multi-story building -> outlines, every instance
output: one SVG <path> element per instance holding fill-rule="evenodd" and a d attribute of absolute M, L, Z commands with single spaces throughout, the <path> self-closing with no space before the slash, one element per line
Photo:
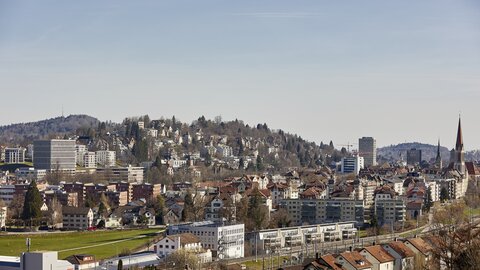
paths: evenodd
<path fill-rule="evenodd" d="M 404 222 L 406 217 L 406 205 L 404 200 L 397 198 L 394 190 L 389 186 L 385 185 L 378 188 L 375 192 L 375 202 L 374 213 L 380 226 L 387 224 L 392 225 L 398 222 Z"/>
<path fill-rule="evenodd" d="M 342 158 L 341 165 L 341 172 L 346 174 L 347 173 L 355 173 L 355 175 L 358 175 L 359 171 L 364 168 L 364 158 L 360 156 L 354 156 L 350 157 L 346 157 Z"/>
<path fill-rule="evenodd" d="M 420 164 L 422 160 L 422 151 L 419 149 L 413 148 L 409 150 L 407 150 L 407 164 L 409 165 L 413 165 Z"/>
<path fill-rule="evenodd" d="M 22 148 L 5 148 L 5 159 L 4 157 L 5 163 L 7 163 L 11 164 L 16 163 L 24 163 L 25 161 L 25 155 L 26 149 Z"/>
<path fill-rule="evenodd" d="M 84 205 L 84 201 L 85 193 L 84 184 L 80 182 L 74 182 L 70 183 L 64 183 L 63 186 L 63 190 L 68 193 L 73 193 L 77 194 L 77 204 L 80 205 Z"/>
<path fill-rule="evenodd" d="M 356 222 L 341 222 L 339 223 L 329 223 L 273 229 L 261 230 L 254 234 L 248 241 L 254 251 L 260 254 L 264 254 L 267 250 L 270 252 L 286 248 L 292 248 L 296 246 L 307 245 L 313 250 L 317 244 L 320 249 L 320 243 L 329 241 L 333 241 L 352 238 L 357 235 Z"/>
<path fill-rule="evenodd" d="M 359 156 L 360 156 L 364 158 L 364 166 L 367 167 L 373 166 L 377 165 L 376 156 L 377 149 L 376 148 L 376 141 L 374 138 L 370 137 L 363 137 L 359 139 Z"/>
<path fill-rule="evenodd" d="M 126 195 L 127 203 L 131 201 L 132 201 L 133 191 L 133 187 L 130 183 L 123 181 L 120 181 L 116 182 L 110 182 L 109 185 L 114 185 L 117 192 L 124 192 Z"/>
<path fill-rule="evenodd" d="M 15 195 L 15 185 L 0 185 L 0 200 L 1 200 L 5 202 L 5 204 L 9 205 L 13 200 Z"/>
<path fill-rule="evenodd" d="M 84 154 L 83 159 L 83 167 L 88 168 L 96 168 L 96 156 L 95 152 L 88 152 Z"/>
<path fill-rule="evenodd" d="M 92 227 L 93 223 L 93 212 L 91 208 L 85 207 L 71 207 L 65 206 L 62 208 L 63 220 L 63 228 L 69 230 L 84 230 Z"/>
<path fill-rule="evenodd" d="M 24 180 L 34 180 L 38 181 L 43 180 L 46 175 L 47 171 L 44 169 L 37 169 L 30 167 L 20 167 L 22 168 L 18 168 L 15 172 L 17 179 Z"/>
<path fill-rule="evenodd" d="M 161 184 L 156 184 L 144 183 L 142 184 L 132 184 L 132 200 L 138 200 L 143 199 L 148 200 L 154 198 L 160 194 L 161 192 Z"/>
<path fill-rule="evenodd" d="M 212 252 L 208 249 L 203 249 L 200 239 L 196 236 L 191 233 L 181 233 L 183 234 L 169 235 L 162 239 L 154 245 L 154 250 L 160 258 L 165 258 L 175 252 L 179 250 L 183 250 L 189 253 L 193 254 L 199 259 L 200 263 L 207 263 L 212 261 Z"/>
<path fill-rule="evenodd" d="M 217 153 L 218 153 L 224 157 L 229 157 L 233 155 L 233 148 L 227 145 L 221 144 L 216 147 Z"/>
<path fill-rule="evenodd" d="M 75 144 L 76 158 L 76 164 L 83 166 L 84 159 L 84 155 L 88 152 L 88 149 L 86 145 L 78 144 L 76 146 Z"/>
<path fill-rule="evenodd" d="M 55 139 L 53 140 L 40 140 L 34 141 L 34 157 L 33 161 L 35 169 L 44 169 L 48 171 L 62 171 L 74 173 L 76 168 L 76 162 L 75 141 L 71 140 L 61 140 Z"/>
<path fill-rule="evenodd" d="M 96 161 L 100 166 L 107 167 L 114 167 L 116 164 L 116 151 L 102 150 L 100 151 L 96 151 Z"/>
<path fill-rule="evenodd" d="M 244 224 L 223 225 L 210 221 L 206 221 L 202 222 L 198 222 L 175 225 L 168 226 L 168 235 L 184 233 L 191 233 L 200 239 L 203 248 L 212 250 L 213 256 L 220 259 L 235 258 L 240 258 L 244 257 Z"/>
<path fill-rule="evenodd" d="M 135 167 L 129 166 L 127 167 L 119 167 L 101 168 L 97 168 L 97 176 L 102 180 L 109 182 L 116 182 L 123 181 L 131 183 L 143 183 L 144 177 L 144 167 Z"/>
<path fill-rule="evenodd" d="M 292 224 L 298 226 L 308 224 L 316 224 L 336 222 L 345 222 L 350 221 L 357 222 L 358 226 L 362 226 L 364 222 L 364 204 L 363 200 L 339 199 L 286 199 L 280 201 L 280 208 L 286 209 L 292 222 Z"/>

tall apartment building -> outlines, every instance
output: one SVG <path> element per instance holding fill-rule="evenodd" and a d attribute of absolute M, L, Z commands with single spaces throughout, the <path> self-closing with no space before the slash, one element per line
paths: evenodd
<path fill-rule="evenodd" d="M 25 155 L 26 149 L 22 148 L 5 148 L 5 159 L 4 157 L 5 163 L 7 163 L 11 164 L 16 163 L 24 163 L 25 161 Z"/>
<path fill-rule="evenodd" d="M 112 167 L 116 165 L 116 151 L 102 150 L 100 151 L 96 151 L 96 161 L 100 166 L 107 167 Z"/>
<path fill-rule="evenodd" d="M 244 233 L 245 231 L 244 224 L 223 225 L 209 221 L 204 221 L 202 222 L 197 222 L 178 225 L 172 225 L 168 227 L 168 235 L 171 235 L 183 233 L 191 233 L 200 239 L 203 248 L 212 250 L 213 256 L 220 259 L 235 258 L 244 258 Z"/>
<path fill-rule="evenodd" d="M 364 159 L 364 163 L 365 167 L 373 166 L 377 165 L 376 156 L 377 152 L 376 145 L 376 140 L 372 137 L 363 137 L 359 139 L 359 156 L 363 157 Z"/>
<path fill-rule="evenodd" d="M 409 150 L 407 150 L 407 164 L 410 165 L 420 164 L 422 160 L 422 151 L 419 149 L 413 148 Z"/>
<path fill-rule="evenodd" d="M 132 187 L 132 200 L 136 200 L 143 199 L 148 200 L 154 198 L 159 195 L 160 195 L 161 191 L 161 184 L 156 184 L 144 183 L 142 184 L 133 184 Z"/>
<path fill-rule="evenodd" d="M 364 158 L 360 156 L 353 156 L 351 157 L 346 157 L 342 158 L 341 165 L 341 172 L 344 173 L 355 173 L 355 175 L 358 175 L 359 171 L 364 168 Z"/>
<path fill-rule="evenodd" d="M 71 140 L 63 140 L 55 139 L 53 140 L 40 140 L 34 141 L 34 158 L 33 160 L 35 169 L 45 169 L 49 171 L 57 171 L 55 170 L 70 172 L 74 173 L 76 168 L 76 162 L 75 141 Z"/>
<path fill-rule="evenodd" d="M 83 159 L 83 167 L 88 168 L 96 168 L 96 157 L 95 152 L 88 152 L 84 154 Z"/>
<path fill-rule="evenodd" d="M 339 199 L 330 199 L 326 200 L 322 199 L 286 199 L 280 201 L 280 207 L 287 210 L 288 213 L 293 225 L 298 226 L 308 224 L 318 224 L 336 222 L 356 221 L 358 226 L 360 226 L 364 224 L 364 204 L 363 200 Z"/>

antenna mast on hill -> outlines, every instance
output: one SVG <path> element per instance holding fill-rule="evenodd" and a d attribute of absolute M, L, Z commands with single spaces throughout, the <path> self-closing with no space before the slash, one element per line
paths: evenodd
<path fill-rule="evenodd" d="M 62 103 L 62 118 L 64 118 L 64 108 Z"/>

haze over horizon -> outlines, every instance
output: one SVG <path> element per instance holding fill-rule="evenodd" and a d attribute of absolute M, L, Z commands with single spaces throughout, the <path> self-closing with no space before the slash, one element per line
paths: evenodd
<path fill-rule="evenodd" d="M 22 1 L 0 1 L 0 83 L 2 91 L 2 111 L 0 125 L 41 120 L 61 115 L 62 105 L 66 114 L 86 114 L 103 120 L 122 121 L 124 117 L 148 114 L 152 119 L 175 116 L 183 122 L 190 122 L 202 115 L 211 119 L 220 114 L 225 120 L 239 119 L 249 124 L 267 123 L 270 128 L 295 133 L 308 140 L 327 143 L 331 140 L 337 145 L 355 143 L 363 136 L 375 137 L 379 146 L 415 141 L 433 144 L 440 138 L 442 145 L 451 148 L 455 143 L 458 115 L 461 111 L 465 150 L 480 149 L 478 117 L 480 113 L 480 2 L 476 1 L 352 1 L 342 2 L 320 1 L 181 1 Z"/>

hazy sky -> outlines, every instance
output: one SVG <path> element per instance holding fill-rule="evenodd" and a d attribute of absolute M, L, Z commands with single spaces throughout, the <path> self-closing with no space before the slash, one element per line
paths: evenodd
<path fill-rule="evenodd" d="M 175 115 L 178 119 L 189 122 L 203 115 L 210 119 L 220 114 L 226 120 L 241 119 L 250 124 L 266 122 L 271 128 L 280 128 L 317 142 L 333 140 L 336 145 L 357 142 L 360 136 L 375 136 L 379 146 L 411 141 L 436 143 L 438 136 L 449 149 L 454 146 L 458 115 L 461 110 L 466 150 L 480 148 L 480 1 L 444 0 L 420 1 L 336 1 L 304 0 L 240 1 L 181 0 L 163 1 L 76 1 L 0 0 L 0 124 L 34 121 L 61 115 L 62 105 L 66 114 L 88 114 L 103 120 L 121 121 L 124 117 L 149 114 L 152 119 Z"/>

